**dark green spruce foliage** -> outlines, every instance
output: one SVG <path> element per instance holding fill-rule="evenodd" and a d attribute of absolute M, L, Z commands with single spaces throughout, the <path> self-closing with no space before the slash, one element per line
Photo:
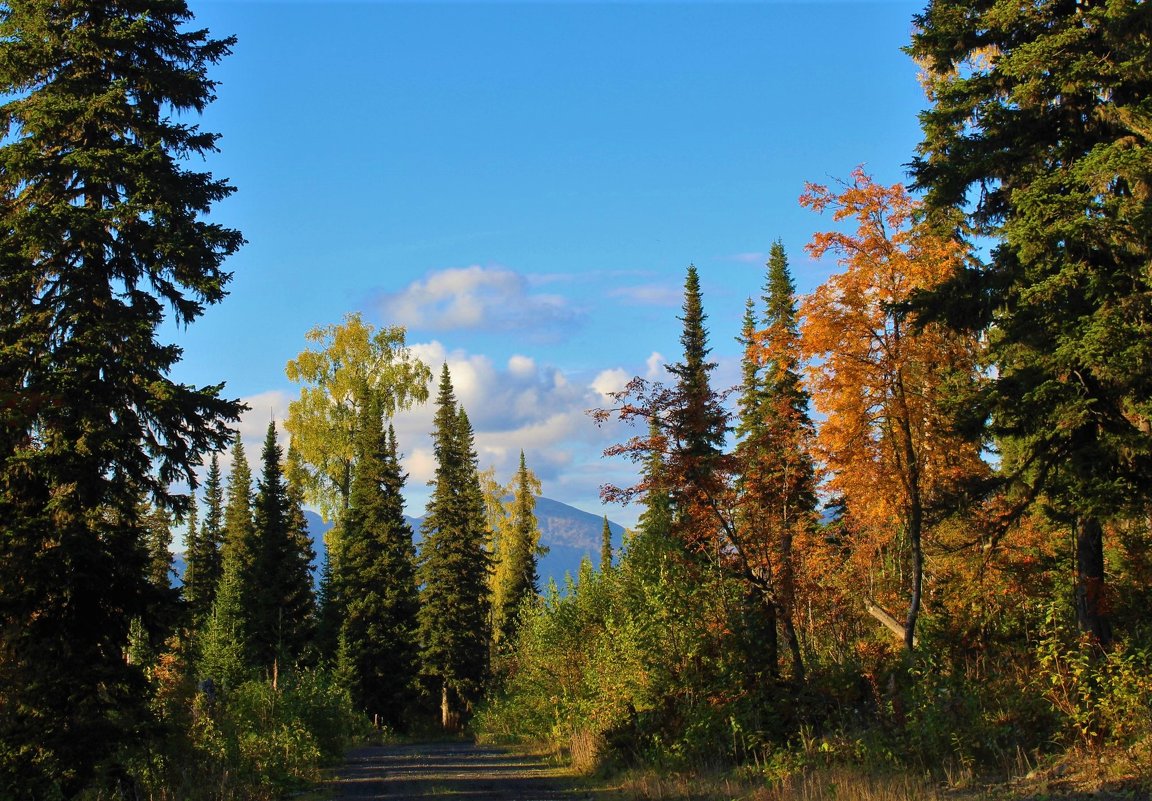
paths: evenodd
<path fill-rule="evenodd" d="M 663 433 L 657 419 L 654 415 L 649 422 L 648 454 L 644 465 L 642 482 L 643 490 L 643 510 L 639 515 L 637 535 L 665 541 L 672 536 L 673 510 L 671 498 L 668 490 L 667 469 L 665 462 L 666 443 L 667 439 Z"/>
<path fill-rule="evenodd" d="M 252 476 L 241 437 L 236 433 L 231 454 L 232 468 L 228 478 L 224 514 L 224 540 L 222 548 L 224 562 L 231 558 L 239 569 L 238 577 L 246 583 L 254 571 L 257 549 L 252 507 L 253 497 Z"/>
<path fill-rule="evenodd" d="M 0 797 L 20 799 L 72 796 L 93 780 L 121 745 L 133 737 L 146 700 L 139 669 L 123 659 L 130 620 L 147 614 L 146 548 L 136 505 L 143 490 L 160 505 L 181 511 L 187 500 L 168 491 L 178 479 L 190 479 L 202 455 L 226 443 L 228 422 L 238 417 L 239 404 L 219 398 L 220 388 L 179 385 L 167 377 L 181 350 L 155 339 L 165 315 L 185 326 L 223 296 L 228 277 L 220 265 L 243 242 L 239 233 L 205 221 L 205 213 L 232 190 L 226 183 L 184 168 L 214 148 L 215 136 L 198 130 L 187 117 L 174 123 L 175 112 L 200 112 L 214 95 L 206 69 L 227 54 L 232 40 L 210 40 L 206 32 L 181 30 L 191 16 L 183 2 L 60 2 L 12 0 L 0 6 L 0 405 L 0 516 L 5 525 L 0 551 Z"/>
<path fill-rule="evenodd" d="M 175 575 L 174 558 L 171 549 L 173 538 L 171 527 L 171 518 L 163 509 L 149 508 L 147 504 L 142 504 L 141 519 L 145 522 L 147 547 L 149 555 L 148 580 L 156 588 L 169 589 L 172 585 L 172 579 Z"/>
<path fill-rule="evenodd" d="M 325 543 L 320 563 L 316 600 L 316 629 L 314 643 L 314 649 L 321 660 L 332 664 L 337 659 L 339 634 L 342 624 L 342 612 L 329 549 Z"/>
<path fill-rule="evenodd" d="M 186 606 L 190 606 L 188 601 L 189 589 L 189 558 L 192 549 L 198 545 L 200 534 L 199 516 L 195 493 L 193 490 L 190 494 L 190 504 L 185 517 L 185 533 L 184 537 L 185 551 L 185 567 L 182 579 L 182 593 Z"/>
<path fill-rule="evenodd" d="M 221 550 L 223 539 L 223 489 L 217 454 L 213 453 L 205 482 L 205 497 L 206 513 L 203 523 L 197 528 L 194 505 L 190 512 L 189 525 L 186 546 L 186 567 L 184 577 L 184 595 L 193 627 L 198 629 L 210 614 L 221 573 Z"/>
<path fill-rule="evenodd" d="M 254 592 L 251 585 L 256 556 L 256 535 L 252 517 L 252 479 L 241 437 L 236 433 L 231 453 L 232 468 L 228 478 L 224 511 L 224 540 L 221 551 L 222 568 L 210 615 L 199 638 L 199 671 L 202 676 L 224 686 L 234 686 L 249 675 L 255 663 L 255 645 L 253 639 Z"/>
<path fill-rule="evenodd" d="M 603 519 L 600 565 L 601 571 L 606 571 L 611 570 L 613 554 L 611 529 L 606 514 Z"/>
<path fill-rule="evenodd" d="M 422 530 L 424 536 L 419 558 L 418 579 L 422 589 L 418 619 L 421 648 L 421 673 L 427 678 L 431 691 L 440 698 L 442 726 L 455 730 L 484 692 L 489 672 L 489 650 L 491 641 L 488 538 L 483 497 L 477 473 L 472 430 L 465 412 L 457 407 L 449 372 L 445 364 L 440 379 L 433 435 L 437 465 L 431 498 Z"/>
<path fill-rule="evenodd" d="M 225 690 L 233 689 L 252 675 L 251 647 L 248 632 L 247 596 L 239 553 L 234 549 L 224 549 L 222 572 L 210 613 L 196 637 L 197 671 L 199 680 L 210 680 L 218 688 Z"/>
<path fill-rule="evenodd" d="M 255 544 L 250 574 L 247 578 L 252 600 L 249 632 L 257 667 L 271 668 L 275 661 L 282 667 L 289 667 L 300 658 L 311 641 L 314 623 L 314 600 L 309 566 L 314 555 L 306 529 L 301 531 L 302 512 L 294 505 L 283 471 L 282 450 L 277 441 L 275 423 L 270 421 L 262 452 L 262 473 L 255 498 L 253 521 Z"/>
<path fill-rule="evenodd" d="M 918 187 L 926 190 L 929 209 L 942 222 L 997 241 L 988 258 L 964 271 L 922 304 L 929 314 L 964 329 L 987 329 L 991 370 L 976 407 L 987 422 L 984 432 L 1003 445 L 1009 477 L 1023 479 L 1029 494 L 1045 489 L 1054 511 L 1077 531 L 1077 604 L 1081 626 L 1105 643 L 1111 636 L 1104 600 L 1102 523 L 1138 510 L 1147 502 L 1152 484 L 1152 283 L 1152 150 L 1148 148 L 1152 65 L 1148 58 L 1152 14 L 1141 0 L 1015 3 L 932 0 L 918 22 L 909 52 L 929 69 L 932 106 L 922 114 L 923 141 L 911 168 Z"/>
<path fill-rule="evenodd" d="M 761 645 L 769 672 L 775 676 L 777 659 L 776 626 L 782 627 L 792 657 L 793 679 L 803 679 L 804 672 L 793 612 L 795 588 L 793 546 L 795 535 L 814 521 L 816 498 L 816 471 L 809 452 L 814 431 L 808 414 L 809 396 L 803 388 L 797 354 L 797 330 L 794 288 L 783 246 L 778 240 L 771 247 L 765 290 L 763 327 L 758 331 L 751 301 L 746 312 L 741 340 L 745 347 L 738 411 L 736 458 L 740 475 L 741 510 L 731 538 L 740 555 L 755 602 L 763 619 L 751 622 L 753 629 L 763 626 L 764 634 L 747 640 Z"/>
<path fill-rule="evenodd" d="M 141 621 L 147 629 L 151 645 L 158 650 L 179 624 L 182 615 L 181 590 L 172 583 L 176 574 L 174 558 L 171 548 L 173 537 L 171 529 L 171 517 L 165 510 L 142 503 L 140 509 L 141 520 L 145 523 L 146 540 L 149 559 L 146 573 L 152 598 L 149 604 L 149 614 Z"/>
<path fill-rule="evenodd" d="M 357 435 L 356 466 L 343 525 L 342 553 L 337 578 L 345 612 L 340 633 L 341 665 L 350 678 L 353 701 L 371 716 L 379 715 L 381 722 L 394 728 L 400 727 L 416 686 L 416 618 L 418 606 L 412 531 L 405 519 L 402 491 L 406 478 L 400 467 L 394 431 L 383 432 L 380 401 L 370 398 L 361 404 Z"/>
<path fill-rule="evenodd" d="M 511 512 L 511 525 L 505 542 L 507 565 L 503 575 L 505 583 L 502 594 L 504 608 L 499 615 L 501 644 L 514 641 L 519 622 L 521 610 L 526 601 L 539 595 L 538 556 L 540 549 L 539 542 L 541 534 L 535 512 L 535 499 L 534 490 L 539 488 L 539 483 L 527 468 L 525 456 L 521 450 L 518 471 L 515 478 Z"/>
<path fill-rule="evenodd" d="M 763 392 L 758 359 L 748 357 L 749 349 L 757 344 L 757 322 L 754 299 L 749 298 L 746 302 L 738 343 L 745 348 L 745 356 L 741 363 L 741 379 L 740 390 L 737 401 L 738 418 L 735 430 L 737 436 L 744 437 L 750 427 L 757 418 L 763 397 Z"/>
<path fill-rule="evenodd" d="M 673 505 L 678 532 L 689 544 L 699 548 L 711 540 L 709 531 L 714 528 L 705 509 L 715 488 L 717 461 L 721 454 L 726 432 L 727 418 L 719 398 L 710 385 L 710 375 L 717 363 L 706 360 L 709 353 L 698 273 L 694 266 L 689 266 L 686 277 L 680 342 L 683 348 L 683 361 L 665 368 L 676 377 L 675 389 L 665 418 L 664 433 L 668 441 L 666 465 L 672 479 L 668 489 Z"/>

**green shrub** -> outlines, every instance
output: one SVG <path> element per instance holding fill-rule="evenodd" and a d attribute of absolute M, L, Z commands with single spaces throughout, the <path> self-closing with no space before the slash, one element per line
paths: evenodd
<path fill-rule="evenodd" d="M 1110 651 L 1104 652 L 1086 635 L 1076 633 L 1062 621 L 1055 606 L 1050 612 L 1037 651 L 1038 669 L 1035 680 L 1036 687 L 1081 744 L 1090 747 L 1115 744 L 1127 745 L 1152 734 L 1152 650 L 1129 642 L 1117 642 Z"/>

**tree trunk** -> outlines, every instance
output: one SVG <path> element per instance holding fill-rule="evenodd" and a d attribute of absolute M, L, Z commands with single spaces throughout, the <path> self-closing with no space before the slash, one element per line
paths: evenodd
<path fill-rule="evenodd" d="M 749 593 L 745 614 L 753 618 L 746 624 L 760 646 L 754 650 L 754 658 L 761 662 L 767 673 L 774 681 L 778 676 L 779 651 L 777 629 L 777 611 L 774 603 L 770 596 L 761 590 Z"/>
<path fill-rule="evenodd" d="M 1104 597 L 1105 582 L 1102 523 L 1096 517 L 1081 517 L 1076 528 L 1076 560 L 1077 576 L 1075 602 L 1078 620 L 1081 630 L 1091 635 L 1102 648 L 1110 647 L 1112 639 L 1111 623 L 1107 613 Z"/>
<path fill-rule="evenodd" d="M 446 683 L 442 687 L 441 714 L 442 726 L 445 731 L 456 733 L 460 730 L 460 712 L 453 708 L 451 701 L 451 693 Z"/>
<path fill-rule="evenodd" d="M 762 647 L 757 655 L 762 661 L 772 679 L 778 678 L 779 650 L 777 628 L 778 621 L 777 606 L 772 587 L 772 577 L 769 569 L 762 567 L 753 569 L 754 588 L 749 590 L 746 599 L 746 614 L 759 618 L 749 622 L 749 627 L 761 640 Z"/>
<path fill-rule="evenodd" d="M 792 657 L 793 669 L 793 678 L 796 684 L 802 684 L 805 679 L 805 671 L 798 638 L 792 616 L 792 612 L 790 608 L 783 616 L 783 625 L 787 644 Z"/>
<path fill-rule="evenodd" d="M 908 524 L 910 546 L 912 551 L 912 589 L 909 607 L 906 620 L 904 642 L 907 651 L 912 652 L 916 643 L 915 630 L 921 605 L 923 576 L 923 559 L 922 536 L 923 514 L 918 494 L 911 505 Z"/>

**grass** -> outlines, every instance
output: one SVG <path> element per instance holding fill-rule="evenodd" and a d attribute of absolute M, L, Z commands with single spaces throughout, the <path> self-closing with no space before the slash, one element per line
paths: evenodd
<path fill-rule="evenodd" d="M 858 765 L 844 764 L 810 766 L 772 782 L 753 772 L 665 775 L 648 770 L 630 771 L 600 785 L 608 797 L 622 801 L 1152 801 L 1152 737 L 1132 747 L 1088 751 L 1073 749 L 1039 763 L 1022 755 L 1006 773 L 996 776 L 978 775 L 962 765 L 939 766 L 933 775 L 887 769 L 873 770 Z"/>

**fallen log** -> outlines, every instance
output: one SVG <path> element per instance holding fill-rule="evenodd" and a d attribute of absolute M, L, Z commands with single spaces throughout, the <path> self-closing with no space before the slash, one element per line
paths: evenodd
<path fill-rule="evenodd" d="M 906 630 L 905 626 L 870 599 L 866 599 L 865 604 L 867 612 L 887 628 L 903 643 L 906 635 Z M 913 636 L 913 646 L 918 645 L 918 637 Z"/>

